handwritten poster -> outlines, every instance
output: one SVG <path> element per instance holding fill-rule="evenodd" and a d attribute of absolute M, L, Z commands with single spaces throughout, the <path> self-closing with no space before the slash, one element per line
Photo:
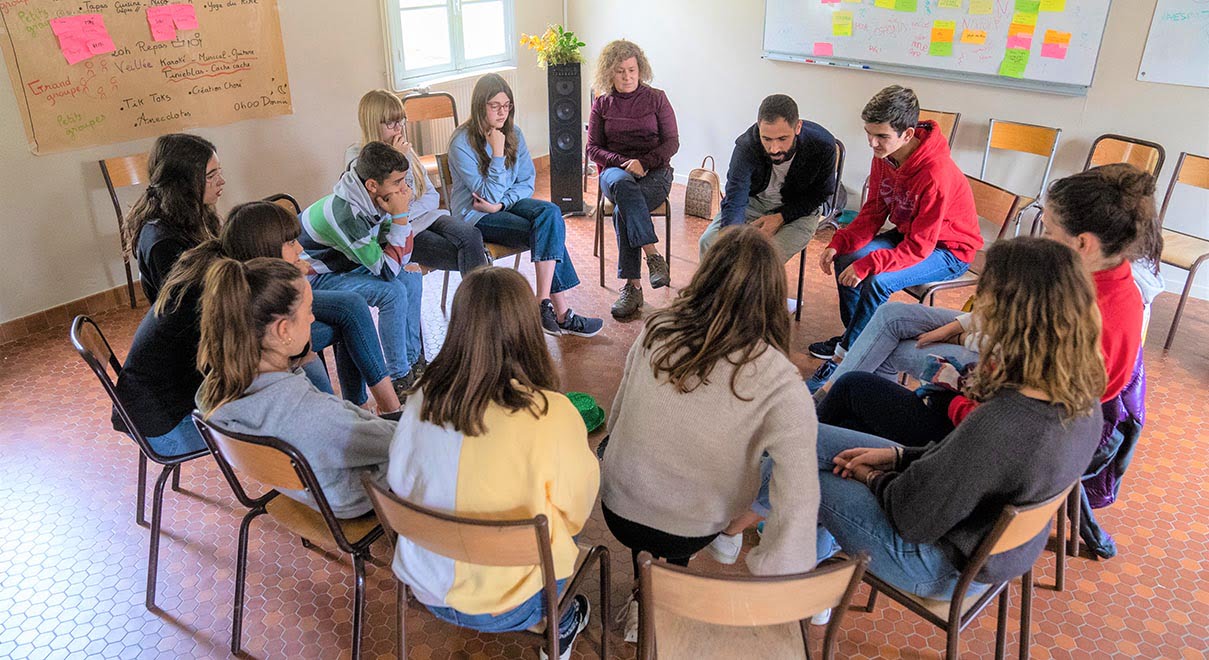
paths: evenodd
<path fill-rule="evenodd" d="M 58 0 L 3 0 L 0 6 L 0 42 L 32 152 L 41 154 L 133 140 L 196 127 L 293 113 L 276 0 L 199 0 L 171 3 L 160 0 L 85 0 L 69 3 Z"/>

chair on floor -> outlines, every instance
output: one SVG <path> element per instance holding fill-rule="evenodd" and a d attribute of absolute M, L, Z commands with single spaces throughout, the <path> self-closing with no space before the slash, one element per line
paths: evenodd
<path fill-rule="evenodd" d="M 1164 243 L 1161 262 L 1188 271 L 1188 273 L 1172 323 L 1164 345 L 1164 351 L 1170 350 L 1198 269 L 1209 257 L 1209 240 L 1203 237 L 1168 228 L 1166 223 L 1169 206 L 1177 185 L 1181 184 L 1209 190 L 1209 157 L 1182 152 L 1177 162 L 1176 169 L 1164 198 L 1159 218 Z"/>
<path fill-rule="evenodd" d="M 168 456 L 158 453 L 133 421 L 117 395 L 116 384 L 122 373 L 122 366 L 97 324 L 88 316 L 77 316 L 70 326 L 70 338 L 72 345 L 100 382 L 111 401 L 119 419 L 139 448 L 136 522 L 140 525 L 147 524 L 144 517 L 147 463 L 148 459 L 162 467 L 153 494 L 145 604 L 148 610 L 155 608 L 156 586 L 164 488 L 171 474 L 173 490 L 179 491 L 180 464 L 208 454 L 205 449 L 182 455 Z"/>
<path fill-rule="evenodd" d="M 442 134 L 451 133 L 459 123 L 455 98 L 447 92 L 423 92 L 402 95 L 401 99 L 408 122 L 414 126 L 420 122 L 447 120 L 451 122 L 438 133 Z M 420 160 L 430 181 L 435 180 L 440 176 L 436 154 L 446 150 L 448 144 L 429 145 L 422 130 L 418 135 L 408 133 L 410 139 L 420 138 L 426 150 L 434 153 L 420 156 Z"/>
<path fill-rule="evenodd" d="M 833 612 L 822 643 L 822 658 L 828 660 L 834 656 L 835 639 L 851 600 L 859 586 L 867 564 L 866 556 L 826 564 L 809 572 L 782 576 L 739 576 L 710 574 L 653 560 L 645 550 L 638 556 L 640 613 L 638 659 L 649 660 L 656 658 L 810 658 L 807 621 L 810 617 L 830 608 Z"/>
<path fill-rule="evenodd" d="M 123 210 L 116 189 L 149 184 L 148 163 L 148 152 L 126 156 L 103 159 L 98 162 L 115 210 L 125 272 L 129 304 L 132 309 L 136 307 L 136 297 L 131 266 L 131 256 L 135 247 L 129 243 Z"/>
<path fill-rule="evenodd" d="M 489 255 L 492 262 L 509 257 L 515 257 L 513 265 L 514 270 L 519 268 L 522 254 L 529 251 L 529 247 L 511 247 L 484 241 L 484 246 Z M 442 197 L 446 200 L 450 199 L 449 194 L 452 184 L 452 173 L 448 163 L 448 155 L 443 153 L 435 156 L 439 173 L 438 184 L 442 191 Z M 445 312 L 447 304 L 449 284 L 449 271 L 445 271 L 443 280 L 440 309 Z"/>
<path fill-rule="evenodd" d="M 604 218 L 607 216 L 611 217 L 615 208 L 613 202 L 607 199 L 603 193 L 598 191 L 598 197 L 594 212 L 595 223 L 594 244 L 594 253 L 599 259 L 600 286 L 604 287 L 606 283 L 605 266 L 605 239 Z M 672 255 L 670 227 L 671 214 L 670 193 L 669 197 L 651 212 L 651 217 L 664 217 L 665 231 L 665 247 L 669 273 L 671 268 Z"/>
<path fill-rule="evenodd" d="M 1017 213 L 1015 233 L 1019 233 L 1020 218 L 1027 209 L 1034 208 L 1039 209 L 1038 200 L 1047 187 L 1062 129 L 1002 120 L 991 119 L 979 177 L 985 181 L 992 151 L 1008 151 L 1035 155 L 1045 158 L 1045 167 L 1038 186 L 1035 192 L 1020 195 L 1022 203 Z"/>
<path fill-rule="evenodd" d="M 556 623 L 566 611 L 592 563 L 599 563 L 600 613 L 601 627 L 600 658 L 608 658 L 608 618 L 610 614 L 610 556 L 607 546 L 581 547 L 574 572 L 560 597 L 557 591 L 548 519 L 543 513 L 531 519 L 507 520 L 482 520 L 451 515 L 414 504 L 395 495 L 363 475 L 363 481 L 382 527 L 389 530 L 396 541 L 399 536 L 445 559 L 486 566 L 503 567 L 540 566 L 543 579 L 542 593 L 546 612 L 557 612 Z M 405 616 L 407 608 L 406 584 L 397 582 L 397 658 L 406 658 Z M 550 625 L 548 616 L 543 625 L 527 630 L 526 634 L 545 638 L 545 648 L 550 658 L 560 657 L 558 625 Z"/>
<path fill-rule="evenodd" d="M 900 590 L 883 581 L 871 570 L 866 572 L 863 579 L 873 588 L 864 611 L 873 612 L 879 591 L 946 632 L 946 659 L 955 660 L 958 656 L 960 633 L 997 598 L 998 602 L 995 659 L 1000 660 L 1005 656 L 1010 586 L 1015 577 L 992 585 L 980 594 L 946 601 L 927 599 Z M 1074 484 L 1041 503 L 1025 506 L 1004 506 L 993 528 L 978 546 L 959 578 L 953 594 L 964 594 L 991 556 L 1014 550 L 1047 531 L 1056 512 L 1065 504 Z M 1023 660 L 1029 657 L 1032 604 L 1033 570 L 1031 566 L 1021 577 L 1021 627 L 1018 656 Z"/>
<path fill-rule="evenodd" d="M 351 555 L 354 571 L 354 588 L 352 630 L 352 659 L 359 659 L 365 600 L 365 561 L 370 558 L 370 545 L 384 534 L 372 512 L 354 519 L 336 518 L 309 463 L 293 446 L 276 438 L 252 436 L 221 430 L 211 425 L 195 411 L 194 421 L 239 502 L 249 510 L 241 522 L 238 539 L 231 652 L 239 656 L 241 648 L 249 532 L 251 521 L 265 513 L 291 533 L 301 538 L 303 546 L 309 548 L 314 544 Z M 281 490 L 306 491 L 314 501 L 317 509 L 280 494 Z M 242 485 L 245 478 L 270 490 L 257 497 L 251 497 Z"/>
<path fill-rule="evenodd" d="M 836 185 L 831 204 L 833 212 L 837 217 L 844 210 L 839 207 L 840 191 L 842 187 L 842 179 L 844 164 L 846 156 L 846 148 L 842 141 L 837 138 L 835 140 L 836 150 L 836 162 L 835 166 L 836 176 Z M 796 298 L 795 321 L 800 321 L 801 315 L 805 266 L 807 248 L 805 245 L 799 255 L 799 265 Z M 830 218 L 826 221 L 821 221 L 818 229 L 822 229 L 827 223 L 838 229 L 838 225 Z"/>
<path fill-rule="evenodd" d="M 978 275 L 985 265 L 985 253 L 994 242 L 1004 238 L 1010 225 L 1025 204 L 1025 200 L 1013 193 L 997 186 L 967 175 L 967 180 L 970 184 L 979 218 L 980 229 L 984 243 L 983 248 L 979 250 L 966 273 L 956 278 L 940 282 L 934 282 L 907 287 L 904 291 L 914 297 L 921 303 L 934 304 L 935 294 L 941 291 L 976 286 Z"/>

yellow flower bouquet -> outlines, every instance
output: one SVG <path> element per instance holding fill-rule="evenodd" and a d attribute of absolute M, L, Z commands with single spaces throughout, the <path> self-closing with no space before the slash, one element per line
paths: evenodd
<path fill-rule="evenodd" d="M 573 32 L 567 31 L 560 25 L 550 25 L 542 36 L 521 34 L 520 44 L 537 52 L 539 66 L 579 63 L 584 61 L 579 49 L 586 45 L 577 38 Z"/>

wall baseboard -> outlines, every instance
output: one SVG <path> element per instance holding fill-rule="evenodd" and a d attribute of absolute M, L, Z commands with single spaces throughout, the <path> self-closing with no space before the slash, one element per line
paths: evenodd
<path fill-rule="evenodd" d="M 70 302 L 12 320 L 0 323 L 0 345 L 19 340 L 47 329 L 60 328 L 66 337 L 71 320 L 80 314 L 94 315 L 120 308 L 127 308 L 129 304 L 126 288 L 124 284 Z M 135 290 L 138 307 L 145 309 L 148 304 L 140 286 L 136 280 Z"/>

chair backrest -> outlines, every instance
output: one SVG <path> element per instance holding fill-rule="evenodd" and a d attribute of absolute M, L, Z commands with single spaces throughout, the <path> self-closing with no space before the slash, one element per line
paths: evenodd
<path fill-rule="evenodd" d="M 117 194 L 117 189 L 133 186 L 149 184 L 148 153 L 142 153 L 100 160 L 98 162 L 115 210 L 118 224 L 120 241 L 124 253 L 129 253 L 133 247 L 128 244 L 123 208 Z"/>
<path fill-rule="evenodd" d="M 1104 134 L 1094 140 L 1088 154 L 1084 169 L 1115 163 L 1128 163 L 1157 178 L 1165 159 L 1165 149 L 1156 143 L 1130 137 L 1112 134 Z"/>
<path fill-rule="evenodd" d="M 480 520 L 447 514 L 412 503 L 393 494 L 367 476 L 363 476 L 363 482 L 379 519 L 383 527 L 429 551 L 446 558 L 479 565 L 503 567 L 530 566 L 541 566 L 553 580 L 553 567 L 548 522 L 543 514 L 531 519 L 511 520 Z"/>
<path fill-rule="evenodd" d="M 983 237 L 984 244 L 970 268 L 971 272 L 978 273 L 982 270 L 986 250 L 996 241 L 1004 238 L 1021 204 L 1021 198 L 1016 194 L 977 178 L 967 175 L 967 180 L 973 193 L 976 208 L 979 218 L 980 231 Z"/>
<path fill-rule="evenodd" d="M 840 139 L 835 138 L 836 156 L 836 182 L 835 189 L 832 200 L 832 208 L 837 217 L 844 209 L 839 208 L 840 197 L 842 185 L 842 178 L 846 156 L 846 148 L 844 144 Z"/>
<path fill-rule="evenodd" d="M 413 142 L 418 154 L 426 154 L 446 150 L 448 138 L 459 123 L 459 118 L 454 97 L 446 92 L 426 92 L 405 95 L 401 97 L 408 123 L 416 129 L 409 131 L 408 136 Z M 440 144 L 429 144 L 435 141 Z"/>
<path fill-rule="evenodd" d="M 1037 193 L 1032 197 L 1038 197 L 1047 186 L 1062 129 L 1043 126 L 991 119 L 989 132 L 979 177 L 985 179 L 990 154 L 992 149 L 1020 152 L 1046 157 L 1046 164 Z"/>
<path fill-rule="evenodd" d="M 930 120 L 936 122 L 940 133 L 944 136 L 947 143 L 952 145 L 961 117 L 961 113 L 943 111 L 926 109 L 920 109 L 919 120 Z"/>
<path fill-rule="evenodd" d="M 1176 164 L 1176 168 L 1166 192 L 1160 213 L 1159 220 L 1160 226 L 1164 225 L 1168 208 L 1177 184 L 1182 184 L 1204 189 L 1209 189 L 1209 157 L 1185 152 L 1181 152 Z M 1181 231 L 1169 229 L 1164 226 L 1164 231 L 1171 231 L 1187 235 L 1192 235 Z"/>
<path fill-rule="evenodd" d="M 263 201 L 270 202 L 282 207 L 288 211 L 290 211 L 296 215 L 301 214 L 302 210 L 300 205 L 295 198 L 288 194 L 284 193 L 278 193 L 265 198 Z"/>
<path fill-rule="evenodd" d="M 435 155 L 437 163 L 438 175 L 438 186 L 441 198 L 445 201 L 447 208 L 451 199 L 451 188 L 453 180 L 452 175 L 452 171 L 449 164 L 447 153 L 440 153 Z"/>

